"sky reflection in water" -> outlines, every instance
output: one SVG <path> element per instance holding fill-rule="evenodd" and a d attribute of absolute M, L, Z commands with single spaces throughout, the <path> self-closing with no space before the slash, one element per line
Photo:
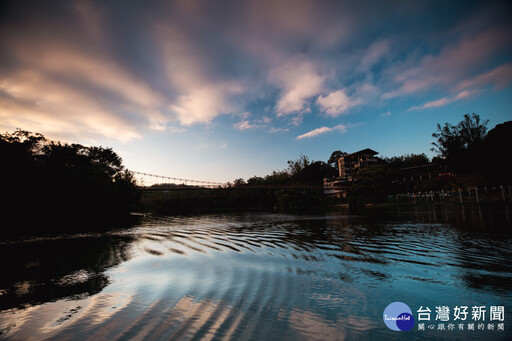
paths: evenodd
<path fill-rule="evenodd" d="M 0 253 L 4 275 L 0 282 L 0 337 L 10 339 L 110 339 L 114 338 L 183 339 L 307 339 L 448 338 L 510 339 L 507 320 L 512 304 L 512 279 L 511 272 L 512 242 L 509 223 L 504 212 L 499 220 L 481 212 L 414 211 L 401 213 L 400 218 L 385 219 L 333 214 L 304 216 L 253 213 L 172 218 L 146 217 L 137 226 L 125 231 L 112 231 L 106 234 L 65 236 L 0 243 Z M 382 315 L 384 308 L 393 301 L 404 301 L 415 313 L 420 306 L 430 306 L 433 312 L 436 305 L 505 305 L 505 331 L 427 331 L 393 332 L 384 325 Z"/>

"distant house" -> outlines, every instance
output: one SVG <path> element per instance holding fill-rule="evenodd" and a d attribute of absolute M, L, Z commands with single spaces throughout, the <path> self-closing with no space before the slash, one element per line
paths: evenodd
<path fill-rule="evenodd" d="M 403 168 L 398 170 L 400 175 L 403 179 L 403 183 L 410 182 L 418 181 L 429 179 L 429 180 L 438 176 L 450 176 L 454 173 L 449 172 L 445 173 L 440 173 L 440 166 L 437 164 L 429 163 L 427 164 L 421 165 Z"/>
<path fill-rule="evenodd" d="M 378 160 L 375 156 L 378 152 L 368 148 L 349 154 L 339 158 L 338 161 L 339 177 L 342 179 L 350 180 L 354 174 L 358 172 L 360 169 L 373 164 L 377 164 Z"/>
<path fill-rule="evenodd" d="M 329 195 L 334 195 L 338 197 L 346 197 L 347 190 L 350 186 L 353 180 L 353 176 L 361 169 L 367 166 L 379 163 L 380 158 L 374 157 L 379 153 L 371 149 L 368 148 L 349 154 L 343 156 L 338 159 L 338 163 L 339 177 L 335 179 L 324 179 L 324 194 Z"/>
<path fill-rule="evenodd" d="M 444 172 L 440 165 L 433 163 L 429 163 L 427 164 L 403 168 L 398 170 L 399 177 L 395 182 L 399 184 L 402 192 L 409 192 L 426 191 L 439 188 L 443 186 L 443 180 L 449 179 L 453 177 L 455 173 L 449 172 Z"/>

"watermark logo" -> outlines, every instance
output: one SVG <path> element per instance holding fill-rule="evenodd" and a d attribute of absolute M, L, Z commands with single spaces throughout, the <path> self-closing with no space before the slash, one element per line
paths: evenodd
<path fill-rule="evenodd" d="M 393 302 L 388 305 L 385 309 L 383 315 L 383 319 L 387 327 L 392 330 L 397 331 L 407 331 L 411 330 L 414 326 L 415 322 L 412 312 L 408 305 L 402 302 Z"/>
<path fill-rule="evenodd" d="M 418 331 L 436 330 L 441 331 L 453 331 L 455 330 L 473 332 L 480 331 L 505 331 L 505 306 L 469 305 L 455 305 L 457 306 L 438 305 L 431 309 L 430 307 L 422 305 L 417 311 Z"/>

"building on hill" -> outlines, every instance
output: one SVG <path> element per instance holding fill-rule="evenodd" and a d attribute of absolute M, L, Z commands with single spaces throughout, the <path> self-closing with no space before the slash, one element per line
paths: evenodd
<path fill-rule="evenodd" d="M 349 154 L 343 156 L 338 159 L 339 178 L 348 180 L 351 179 L 353 175 L 363 168 L 369 165 L 377 164 L 379 160 L 375 155 L 379 153 L 371 149 L 367 148 L 362 150 Z"/>
<path fill-rule="evenodd" d="M 378 163 L 383 161 L 375 156 L 379 153 L 371 149 L 368 148 L 349 154 L 343 156 L 338 159 L 338 168 L 339 174 L 338 178 L 332 179 L 324 179 L 324 194 L 329 195 L 334 195 L 338 197 L 346 197 L 347 191 L 353 180 L 353 176 L 361 169 L 370 165 L 378 164 Z"/>

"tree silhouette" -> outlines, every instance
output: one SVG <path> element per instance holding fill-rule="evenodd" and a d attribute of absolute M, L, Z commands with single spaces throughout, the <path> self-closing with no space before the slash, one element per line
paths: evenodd
<path fill-rule="evenodd" d="M 346 155 L 347 155 L 347 153 L 339 150 L 333 151 L 327 162 L 329 165 L 338 171 L 339 171 L 338 167 L 339 167 L 338 163 L 338 159 Z"/>
<path fill-rule="evenodd" d="M 497 125 L 487 133 L 484 141 L 483 141 L 479 156 L 482 160 L 481 164 L 484 166 L 484 171 L 491 185 L 501 185 L 510 183 L 510 175 L 512 172 L 512 166 L 509 161 L 510 159 L 510 149 L 508 148 L 512 134 L 512 121 L 508 121 Z"/>
<path fill-rule="evenodd" d="M 432 143 L 433 147 L 431 150 L 435 152 L 444 159 L 447 165 L 451 168 L 457 170 L 471 168 L 471 153 L 477 150 L 481 145 L 485 138 L 487 131 L 487 126 L 488 120 L 482 121 L 478 114 L 464 114 L 464 119 L 455 126 L 449 123 L 445 123 L 444 126 L 437 124 L 437 131 L 431 135 L 437 140 Z"/>
<path fill-rule="evenodd" d="M 308 157 L 304 155 L 301 154 L 297 160 L 290 160 L 286 163 L 288 163 L 288 173 L 292 176 L 298 176 L 305 168 L 309 166 L 310 162 Z"/>
<path fill-rule="evenodd" d="M 400 156 L 396 156 L 388 158 L 382 158 L 390 167 L 394 169 L 398 169 L 417 166 L 425 165 L 431 162 L 424 152 L 420 154 L 407 154 Z"/>
<path fill-rule="evenodd" d="M 384 201 L 387 195 L 393 193 L 394 187 L 392 180 L 396 179 L 398 173 L 387 165 L 385 164 L 380 164 L 376 165 L 371 165 L 362 169 L 357 172 L 354 184 L 349 191 L 349 195 L 352 200 L 356 200 L 360 203 L 376 203 Z"/>
<path fill-rule="evenodd" d="M 48 232 L 48 230 L 33 231 L 43 224 L 56 228 L 68 223 L 67 229 L 72 229 L 83 223 L 90 224 L 94 220 L 97 226 L 98 221 L 116 219 L 127 214 L 136 205 L 138 193 L 133 175 L 123 167 L 121 158 L 110 148 L 84 146 L 79 144 L 71 144 L 49 141 L 40 134 L 36 134 L 18 129 L 14 132 L 0 135 L 0 156 L 2 163 L 0 170 L 0 178 L 3 182 L 2 196 L 7 204 L 0 206 L 0 221 L 6 225 L 15 222 L 26 227 L 32 232 Z"/>

